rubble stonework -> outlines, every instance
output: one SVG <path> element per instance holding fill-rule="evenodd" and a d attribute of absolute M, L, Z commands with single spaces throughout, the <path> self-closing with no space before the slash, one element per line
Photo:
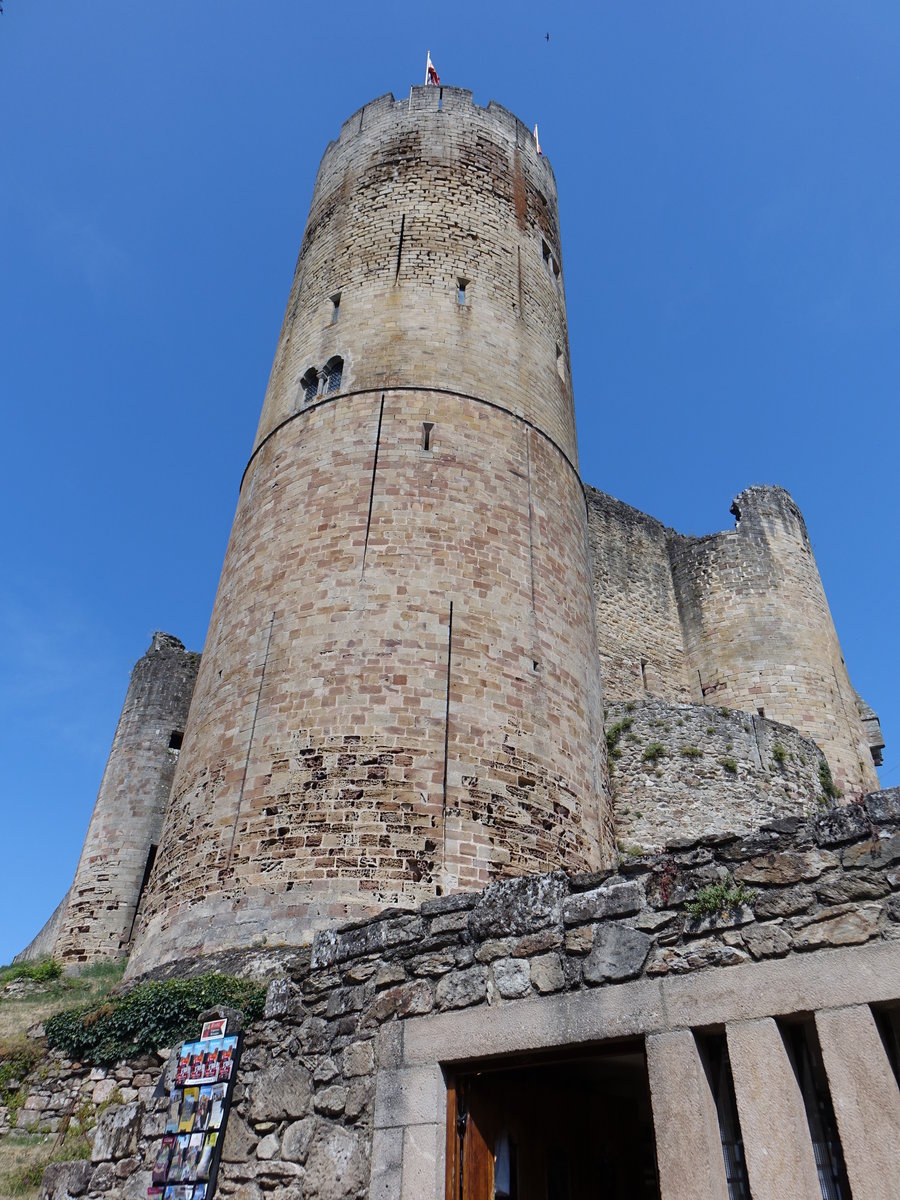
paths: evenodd
<path fill-rule="evenodd" d="M 659 855 L 626 859 L 616 871 L 569 877 L 561 873 L 495 883 L 482 892 L 429 900 L 414 913 L 387 913 L 367 921 L 317 935 L 312 949 L 287 951 L 281 957 L 249 956 L 246 969 L 277 973 L 269 988 L 264 1019 L 247 1031 L 217 1186 L 222 1196 L 348 1200 L 377 1195 L 373 1135 L 386 1128 L 385 1107 L 419 1103 L 413 1096 L 389 1098 L 404 1024 L 430 1014 L 521 1006 L 523 1015 L 558 996 L 601 990 L 610 995 L 636 981 L 680 977 L 737 978 L 732 968 L 860 946 L 895 943 L 900 934 L 900 788 L 804 822 L 790 817 L 745 836 L 722 834 L 674 843 Z M 32 1086 L 18 1124 L 55 1128 L 69 1095 L 102 1105 L 116 1087 L 120 1102 L 101 1113 L 93 1140 L 93 1162 L 49 1167 L 41 1195 L 58 1200 L 73 1195 L 135 1200 L 144 1194 L 162 1130 L 175 1057 L 170 1053 L 163 1073 L 148 1070 L 148 1059 L 92 1072 L 55 1059 L 56 1074 Z M 691 918 L 684 905 L 724 874 L 752 888 L 754 897 L 739 910 Z M 181 967 L 196 973 L 219 965 L 210 958 Z"/>
<path fill-rule="evenodd" d="M 608 703 L 605 711 L 617 838 L 622 849 L 656 850 L 673 838 L 697 837 L 717 832 L 748 832 L 778 817 L 815 815 L 835 803 L 823 789 L 824 756 L 816 743 L 793 729 L 757 715 L 704 705 L 668 704 L 658 699 Z"/>

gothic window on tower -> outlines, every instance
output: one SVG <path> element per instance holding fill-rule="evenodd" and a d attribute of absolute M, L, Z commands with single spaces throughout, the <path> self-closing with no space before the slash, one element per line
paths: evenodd
<path fill-rule="evenodd" d="M 323 393 L 328 394 L 337 391 L 340 387 L 342 378 L 343 366 L 343 359 L 337 356 L 333 356 L 324 366 L 322 375 L 323 379 Z"/>
<path fill-rule="evenodd" d="M 301 389 L 304 403 L 309 403 L 316 399 L 318 392 L 319 379 L 317 371 L 314 367 L 310 367 L 303 376 L 301 380 Z"/>

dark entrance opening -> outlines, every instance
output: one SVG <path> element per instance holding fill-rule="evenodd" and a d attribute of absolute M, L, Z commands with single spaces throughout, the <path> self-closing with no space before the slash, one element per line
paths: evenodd
<path fill-rule="evenodd" d="M 650 1095 L 643 1044 L 628 1042 L 569 1059 L 533 1059 L 517 1065 L 489 1066 L 457 1072 L 448 1082 L 447 1200 L 659 1200 Z"/>

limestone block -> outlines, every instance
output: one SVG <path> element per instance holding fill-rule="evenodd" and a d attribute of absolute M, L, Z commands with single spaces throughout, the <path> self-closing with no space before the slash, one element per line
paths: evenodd
<path fill-rule="evenodd" d="M 754 1200 L 822 1200 L 803 1099 L 778 1028 L 771 1018 L 756 1020 L 727 1025 L 726 1030 L 736 1098 L 751 1192 Z"/>
<path fill-rule="evenodd" d="M 69 1200 L 69 1197 L 77 1197 L 82 1195 L 88 1190 L 94 1170 L 92 1163 L 85 1161 L 51 1164 L 45 1169 L 39 1193 L 39 1200 Z"/>
<path fill-rule="evenodd" d="M 435 996 L 439 1009 L 467 1007 L 487 999 L 487 968 L 480 965 L 443 977 L 437 985 Z"/>
<path fill-rule="evenodd" d="M 520 997 L 528 994 L 531 990 L 531 978 L 528 960 L 507 958 L 495 962 L 492 969 L 494 984 L 501 997 L 508 999 Z"/>
<path fill-rule="evenodd" d="M 661 1200 L 729 1200 L 722 1147 L 714 1101 L 693 1035 L 688 1030 L 649 1037 L 646 1042 L 647 1060 L 654 1120 Z"/>
<path fill-rule="evenodd" d="M 816 1026 L 850 1183 L 854 1200 L 894 1200 L 900 1179 L 900 1163 L 898 1159 L 898 1137 L 900 1133 L 900 1092 L 870 1009 L 862 1005 L 849 1008 L 821 1011 L 816 1014 Z"/>

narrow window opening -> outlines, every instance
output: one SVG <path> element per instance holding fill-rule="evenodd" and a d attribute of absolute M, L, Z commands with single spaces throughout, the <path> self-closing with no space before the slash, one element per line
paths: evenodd
<path fill-rule="evenodd" d="M 464 278 L 458 278 L 457 283 L 457 296 L 458 304 L 464 307 L 466 304 L 466 289 L 468 284 L 468 280 Z"/>
<path fill-rule="evenodd" d="M 336 323 L 338 319 L 341 297 L 341 292 L 334 294 L 331 298 L 331 302 L 333 307 L 332 314 L 332 324 Z"/>
<path fill-rule="evenodd" d="M 438 111 L 442 111 L 443 87 L 442 85 L 439 90 Z"/>
<path fill-rule="evenodd" d="M 554 275 L 558 280 L 560 273 L 560 268 L 559 264 L 555 258 L 551 258 L 552 270 Z"/>
<path fill-rule="evenodd" d="M 562 350 L 558 343 L 556 345 L 556 366 L 557 372 L 561 380 L 565 383 L 565 365 Z"/>
<path fill-rule="evenodd" d="M 548 243 L 542 239 L 542 256 L 544 263 L 549 270 L 551 261 L 551 252 Z"/>
<path fill-rule="evenodd" d="M 301 380 L 301 386 L 304 403 L 310 403 L 315 400 L 318 393 L 319 378 L 318 373 L 314 367 L 310 367 L 305 373 Z"/>
<path fill-rule="evenodd" d="M 647 660 L 641 657 L 640 662 L 641 677 L 642 679 L 642 685 L 645 691 L 647 690 L 647 676 L 646 672 Z"/>
<path fill-rule="evenodd" d="M 329 394 L 335 392 L 340 388 L 342 378 L 343 366 L 343 359 L 338 356 L 333 356 L 324 366 L 322 375 L 323 381 L 323 394 Z"/>
<path fill-rule="evenodd" d="M 429 452 L 432 448 L 431 442 L 432 432 L 434 428 L 434 422 L 423 422 L 423 449 Z"/>
<path fill-rule="evenodd" d="M 762 707 L 758 707 L 757 710 L 758 716 L 765 719 L 765 709 Z"/>
<path fill-rule="evenodd" d="M 168 744 L 169 748 L 177 752 L 182 748 L 184 732 L 175 730 L 171 732 Z"/>
<path fill-rule="evenodd" d="M 702 1062 L 705 1069 L 716 1109 L 725 1168 L 729 1200 L 750 1200 L 750 1190 L 732 1075 L 728 1053 L 726 1037 L 722 1034 L 696 1038 Z"/>
<path fill-rule="evenodd" d="M 405 226 L 405 213 L 401 218 L 401 225 L 399 237 L 395 273 L 395 283 L 398 282 L 401 263 Z"/>
<path fill-rule="evenodd" d="M 811 1022 L 805 1021 L 782 1026 L 781 1030 L 803 1099 L 810 1131 L 817 1171 L 823 1200 L 851 1200 L 851 1194 L 835 1117 L 817 1039 Z"/>

